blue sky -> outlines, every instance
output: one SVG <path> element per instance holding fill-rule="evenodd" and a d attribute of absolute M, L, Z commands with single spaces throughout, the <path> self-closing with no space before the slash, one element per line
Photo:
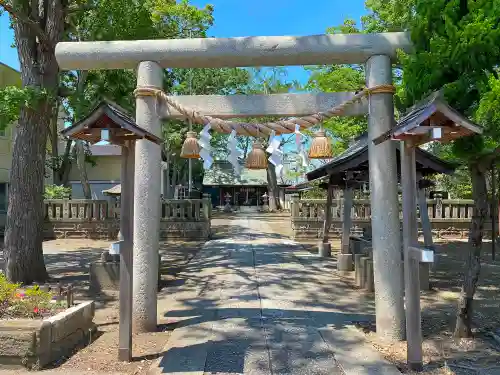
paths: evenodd
<path fill-rule="evenodd" d="M 210 4 L 214 5 L 215 25 L 209 30 L 209 36 L 219 37 L 272 35 L 288 35 L 297 36 L 323 34 L 328 27 L 341 24 L 345 18 L 351 18 L 358 21 L 365 12 L 364 0 L 262 0 L 245 1 L 237 0 L 191 0 L 192 4 L 199 6 Z M 13 43 L 13 31 L 9 29 L 9 23 L 8 16 L 4 13 L 0 18 L 0 61 L 19 70 L 19 63 L 16 50 L 10 47 Z M 306 81 L 308 74 L 300 67 L 290 67 L 288 75 L 290 80 L 296 79 L 302 82 Z"/>

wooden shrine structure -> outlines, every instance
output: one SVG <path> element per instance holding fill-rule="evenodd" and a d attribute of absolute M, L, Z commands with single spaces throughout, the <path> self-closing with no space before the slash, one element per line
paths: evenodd
<path fill-rule="evenodd" d="M 121 178 L 120 193 L 121 197 L 120 208 L 120 232 L 123 240 L 119 242 L 120 270 L 119 307 L 120 311 L 119 332 L 119 359 L 125 361 L 132 361 L 132 333 L 133 249 L 134 231 L 138 231 L 134 226 L 134 177 L 136 168 L 135 155 L 136 142 L 141 140 L 158 145 L 163 142 L 160 138 L 138 126 L 125 110 L 118 105 L 105 99 L 95 107 L 84 119 L 65 129 L 60 133 L 65 137 L 85 141 L 93 144 L 102 141 L 121 146 Z"/>
<path fill-rule="evenodd" d="M 353 271 L 353 255 L 349 246 L 349 239 L 351 227 L 351 209 L 354 189 L 370 181 L 370 168 L 373 164 L 369 157 L 369 149 L 388 140 L 399 141 L 396 145 L 397 169 L 397 176 L 402 188 L 403 228 L 402 233 L 405 289 L 406 301 L 406 326 L 408 349 L 408 362 L 411 369 L 422 370 L 422 344 L 420 305 L 420 287 L 428 288 L 429 263 L 433 263 L 434 259 L 431 225 L 428 217 L 425 191 L 430 185 L 430 181 L 424 178 L 439 173 L 450 174 L 454 172 L 455 166 L 436 157 L 417 146 L 433 141 L 446 143 L 459 138 L 482 133 L 482 128 L 471 122 L 448 105 L 444 99 L 442 92 L 438 90 L 411 108 L 395 127 L 370 142 L 368 134 L 363 134 L 343 153 L 339 155 L 330 162 L 308 173 L 308 182 L 322 180 L 322 186 L 327 189 L 327 201 L 322 240 L 319 246 L 319 252 L 329 250 L 328 235 L 331 219 L 331 206 L 335 188 L 342 188 L 344 195 L 343 223 L 341 252 L 338 256 L 337 267 L 339 272 Z M 418 245 L 417 203 L 419 207 L 421 223 L 424 235 L 424 248 Z M 371 192 L 375 186 L 379 182 L 371 180 Z M 422 285 L 421 281 L 426 281 L 426 285 Z"/>

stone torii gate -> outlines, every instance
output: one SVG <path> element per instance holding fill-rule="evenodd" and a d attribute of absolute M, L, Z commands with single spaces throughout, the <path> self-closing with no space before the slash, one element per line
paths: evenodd
<path fill-rule="evenodd" d="M 406 33 L 382 33 L 378 34 L 321 35 L 300 37 L 255 37 L 93 42 L 63 42 L 56 45 L 56 58 L 62 70 L 137 69 L 137 89 L 145 87 L 162 90 L 163 68 L 206 68 L 366 63 L 366 87 L 392 84 L 391 60 L 395 58 L 397 50 L 410 51 L 411 43 Z M 395 145 L 390 141 L 375 146 L 371 140 L 390 130 L 394 123 L 393 94 L 379 92 L 370 94 L 368 102 L 370 175 L 377 333 L 381 339 L 402 340 L 405 336 L 405 317 L 403 301 L 403 271 L 401 265 L 399 215 Z M 160 146 L 139 139 L 136 146 L 135 171 L 133 265 L 134 295 L 134 327 L 139 331 L 154 331 L 157 323 L 156 305 L 159 234 L 160 165 L 161 159 Z M 234 117 L 268 115 L 288 117 L 328 110 L 333 104 L 341 102 L 345 93 L 332 94 L 285 94 L 281 95 L 224 97 L 216 96 L 175 97 L 176 102 L 196 106 L 202 114 L 216 117 Z M 160 117 L 157 113 L 157 99 L 138 90 L 136 101 L 136 123 L 158 137 L 161 133 Z M 359 110 L 347 114 L 367 113 Z"/>

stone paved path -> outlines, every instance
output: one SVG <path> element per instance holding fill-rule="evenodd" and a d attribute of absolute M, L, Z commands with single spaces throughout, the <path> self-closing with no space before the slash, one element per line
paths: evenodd
<path fill-rule="evenodd" d="M 251 217 L 232 220 L 230 224 L 231 239 L 209 241 L 179 276 L 179 283 L 163 291 L 167 296 L 159 306 L 160 323 L 178 323 L 165 350 L 165 355 L 153 365 L 150 374 L 240 374 L 251 375 L 284 374 L 382 374 L 387 375 L 400 373 L 384 361 L 372 347 L 364 343 L 362 334 L 348 324 L 352 321 L 373 319 L 373 306 L 356 292 L 346 287 L 334 274 L 335 264 L 330 260 L 323 260 L 303 251 L 299 245 L 272 232 L 265 222 Z"/>

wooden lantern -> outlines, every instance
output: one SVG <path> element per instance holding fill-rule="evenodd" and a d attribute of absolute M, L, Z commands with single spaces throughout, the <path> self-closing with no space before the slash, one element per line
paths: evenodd
<path fill-rule="evenodd" d="M 183 143 L 180 155 L 183 158 L 192 159 L 196 159 L 200 158 L 199 151 L 200 153 L 200 149 L 199 145 L 197 141 L 196 133 L 192 131 L 188 131 L 184 143 Z"/>
<path fill-rule="evenodd" d="M 309 152 L 309 159 L 329 159 L 333 157 L 331 144 L 330 141 L 326 135 L 326 132 L 322 129 L 315 133 Z"/>
<path fill-rule="evenodd" d="M 262 145 L 259 141 L 254 141 L 253 147 L 251 151 L 248 155 L 246 161 L 246 168 L 255 170 L 260 169 L 267 169 L 268 164 L 267 155 Z"/>

